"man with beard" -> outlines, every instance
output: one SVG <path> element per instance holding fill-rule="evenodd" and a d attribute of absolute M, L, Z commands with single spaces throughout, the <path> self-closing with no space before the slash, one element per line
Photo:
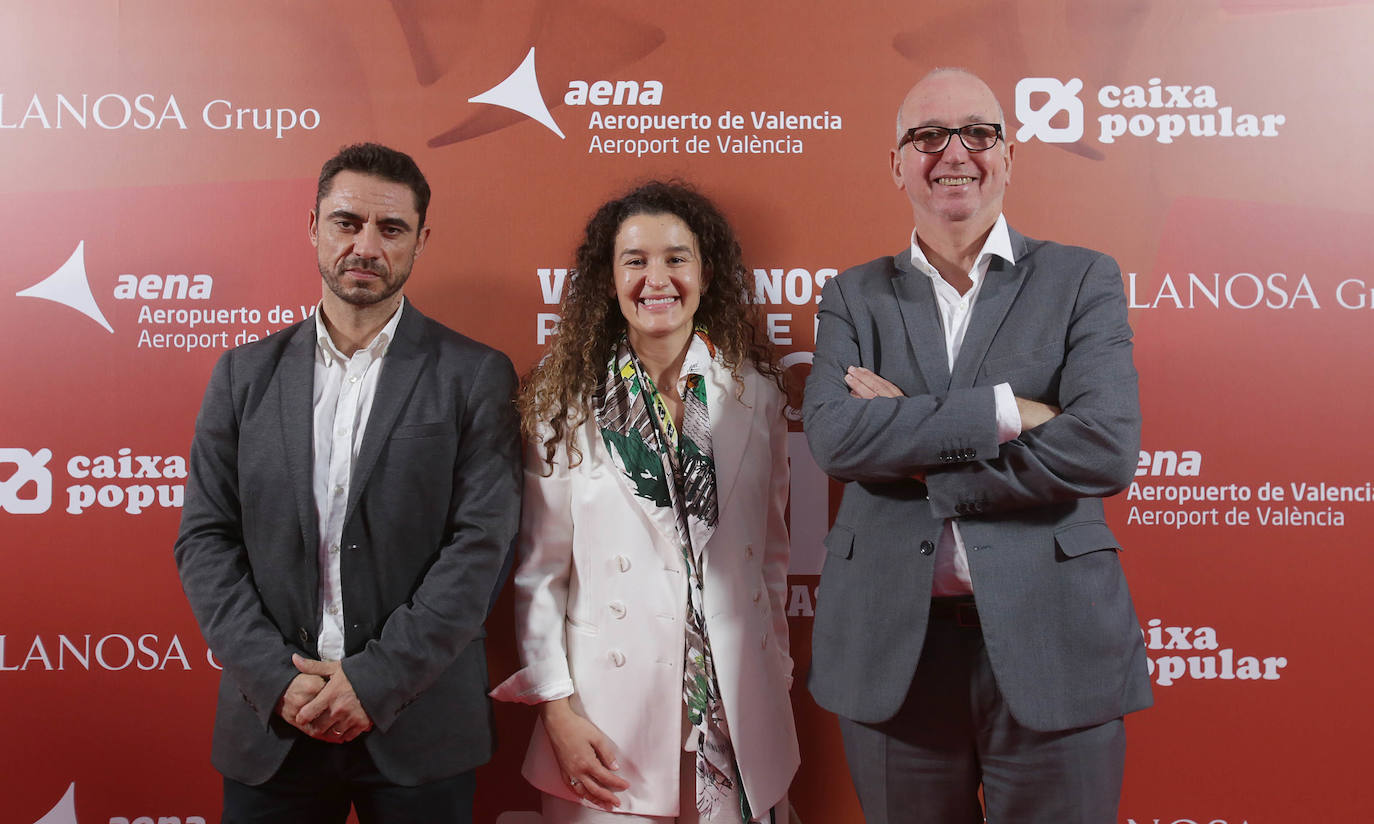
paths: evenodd
<path fill-rule="evenodd" d="M 482 624 L 518 524 L 520 502 L 518 426 L 511 400 L 516 378 L 508 358 L 427 318 L 403 298 L 402 289 L 427 240 L 428 184 L 410 156 L 372 143 L 348 146 L 323 166 L 308 227 L 324 286 L 315 315 L 274 335 L 227 352 L 214 368 L 196 426 L 176 557 L 186 595 L 222 670 L 211 760 L 224 776 L 224 822 L 344 822 L 352 806 L 364 822 L 471 821 L 474 768 L 490 758 L 491 744 Z"/>

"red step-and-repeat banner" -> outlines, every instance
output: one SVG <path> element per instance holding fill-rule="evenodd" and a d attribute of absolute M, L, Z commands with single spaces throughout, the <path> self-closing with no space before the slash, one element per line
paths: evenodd
<path fill-rule="evenodd" d="M 319 165 L 345 143 L 373 139 L 411 152 L 433 183 L 432 241 L 406 291 L 424 311 L 532 366 L 548 340 L 580 228 L 596 205 L 639 179 L 679 175 L 720 202 L 740 232 L 769 333 L 798 385 L 808 371 L 820 286 L 840 270 L 906 244 L 911 211 L 886 170 L 896 107 L 910 84 L 932 66 L 970 66 L 1001 98 L 1018 153 L 1006 214 L 1022 233 L 1105 250 L 1120 261 L 1136 339 L 1145 425 L 1136 483 L 1108 503 L 1149 648 L 1157 706 L 1132 718 L 1121 824 L 1263 824 L 1362 820 L 1374 806 L 1366 770 L 1374 720 L 1361 687 L 1374 677 L 1365 629 L 1373 624 L 1370 343 L 1374 340 L 1374 269 L 1369 262 L 1374 8 L 1370 3 L 1309 0 L 784 3 L 480 1 L 183 2 L 6 1 L 0 23 L 0 469 L 0 819 L 21 824 L 185 824 L 218 821 L 219 779 L 207 762 L 217 669 L 184 601 L 172 560 L 194 418 L 211 366 L 221 351 L 299 321 L 320 296 L 306 225 Z M 798 421 L 793 427 L 792 562 L 788 608 L 799 675 L 805 676 L 824 533 L 839 493 L 811 462 Z M 793 695 L 804 757 L 791 799 L 807 824 L 861 822 L 833 719 L 814 705 L 799 679 Z M 498 756 L 479 772 L 478 822 L 537 823 L 537 799 L 518 774 L 534 712 L 498 705 Z M 509 594 L 489 622 L 493 679 L 516 669 Z"/>

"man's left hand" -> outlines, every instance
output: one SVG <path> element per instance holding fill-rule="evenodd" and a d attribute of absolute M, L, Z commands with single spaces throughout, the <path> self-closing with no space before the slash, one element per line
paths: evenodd
<path fill-rule="evenodd" d="M 296 713 L 296 726 L 318 740 L 333 743 L 344 743 L 371 729 L 373 724 L 360 702 L 338 661 L 314 661 L 293 653 L 293 663 L 301 673 L 323 677 L 327 682 L 317 696 Z"/>
<path fill-rule="evenodd" d="M 856 366 L 850 366 L 845 373 L 844 380 L 850 391 L 851 396 L 862 399 L 870 399 L 878 397 L 901 397 L 905 396 L 900 388 L 868 369 Z"/>

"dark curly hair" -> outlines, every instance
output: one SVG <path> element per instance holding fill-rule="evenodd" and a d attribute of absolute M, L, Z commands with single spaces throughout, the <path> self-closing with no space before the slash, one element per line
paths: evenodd
<path fill-rule="evenodd" d="M 693 233 L 700 249 L 704 284 L 694 323 L 706 327 L 712 341 L 742 392 L 743 384 L 737 368 L 747 361 L 760 373 L 782 385 L 781 370 L 774 364 L 771 347 L 756 325 L 757 315 L 739 244 L 729 223 L 710 200 L 681 181 L 650 181 L 601 206 L 587 224 L 562 298 L 560 330 L 544 359 L 523 379 L 518 401 L 523 433 L 530 440 L 544 439 L 545 461 L 551 468 L 558 444 L 567 438 L 572 465 L 580 461 L 580 454 L 568 434 L 588 418 L 593 394 L 606 375 L 607 366 L 628 326 L 614 293 L 613 266 L 615 239 L 624 221 L 638 215 L 674 215 L 683 221 Z"/>
<path fill-rule="evenodd" d="M 431 190 L 425 178 L 412 158 L 404 153 L 376 143 L 359 143 L 343 147 L 336 155 L 325 162 L 318 177 L 316 207 L 317 212 L 323 198 L 331 192 L 334 177 L 342 171 L 351 171 L 374 176 L 393 182 L 403 184 L 413 191 L 420 229 L 424 226 L 431 195 Z"/>

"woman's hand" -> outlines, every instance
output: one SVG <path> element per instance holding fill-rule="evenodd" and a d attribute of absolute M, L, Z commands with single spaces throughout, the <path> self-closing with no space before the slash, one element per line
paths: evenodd
<path fill-rule="evenodd" d="M 568 697 L 541 704 L 542 720 L 559 764 L 563 778 L 577 794 L 609 810 L 620 806 L 620 799 L 613 793 L 629 789 L 629 783 L 614 774 L 618 768 L 612 743 L 596 725 L 573 709 Z"/>

